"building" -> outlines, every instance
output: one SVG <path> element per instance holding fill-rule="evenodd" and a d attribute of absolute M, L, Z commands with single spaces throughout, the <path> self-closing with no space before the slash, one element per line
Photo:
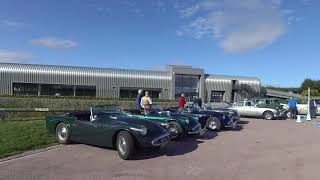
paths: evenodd
<path fill-rule="evenodd" d="M 44 95 L 67 96 L 86 96 L 109 97 L 115 98 L 124 97 L 135 97 L 138 89 L 142 89 L 151 91 L 153 98 L 170 99 L 174 99 L 183 92 L 188 98 L 199 97 L 207 102 L 212 101 L 225 101 L 229 102 L 254 96 L 260 95 L 261 83 L 258 78 L 250 77 L 211 75 L 205 74 L 203 69 L 187 66 L 168 65 L 166 70 L 162 71 L 135 70 L 103 68 L 81 67 L 67 66 L 45 65 L 22 64 L 6 63 L 0 63 L 0 94 L 5 95 Z"/>
<path fill-rule="evenodd" d="M 291 97 L 299 99 L 303 98 L 301 94 L 299 94 L 291 92 L 287 92 L 273 89 L 267 88 L 264 89 L 265 92 L 262 94 L 265 94 L 266 97 L 275 98 L 285 99 L 289 99 Z"/>

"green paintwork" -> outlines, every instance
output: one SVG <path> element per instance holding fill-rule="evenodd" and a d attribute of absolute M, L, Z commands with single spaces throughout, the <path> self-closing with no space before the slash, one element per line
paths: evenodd
<path fill-rule="evenodd" d="M 73 141 L 88 144 L 103 146 L 114 147 L 116 138 L 118 132 L 123 131 L 127 131 L 131 133 L 136 139 L 138 144 L 142 146 L 152 146 L 152 140 L 164 135 L 168 134 L 167 130 L 162 127 L 158 124 L 151 121 L 142 120 L 142 119 L 129 116 L 125 113 L 121 113 L 117 112 L 112 114 L 99 114 L 95 121 L 90 121 L 90 111 L 83 113 L 69 113 L 62 115 L 55 115 L 47 116 L 46 121 L 46 127 L 50 133 L 55 134 L 56 126 L 60 123 L 64 123 L 68 126 L 70 133 L 70 140 Z M 140 130 L 145 127 L 147 130 L 147 135 L 142 135 Z"/>
<path fill-rule="evenodd" d="M 140 119 L 151 121 L 165 122 L 169 123 L 170 122 L 175 121 L 181 124 L 186 132 L 188 132 L 192 131 L 193 128 L 199 124 L 197 119 L 196 118 L 183 115 L 176 114 L 172 115 L 173 114 L 169 115 L 165 113 L 161 114 L 150 114 L 144 115 L 138 114 L 131 114 L 132 116 Z"/>

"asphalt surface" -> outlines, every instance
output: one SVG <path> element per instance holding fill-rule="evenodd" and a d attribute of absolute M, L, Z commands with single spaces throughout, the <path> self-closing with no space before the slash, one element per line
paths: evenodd
<path fill-rule="evenodd" d="M 312 122 L 297 124 L 291 120 L 270 121 L 253 119 L 242 119 L 242 127 L 235 131 L 226 131 L 217 133 L 209 132 L 201 139 L 188 138 L 172 142 L 164 149 L 159 152 L 147 151 L 139 153 L 136 160 L 125 161 L 120 159 L 116 151 L 102 148 L 79 144 L 70 145 L 6 161 L 0 163 L 0 180 L 83 180 L 138 179 L 136 180 L 150 179 L 154 180 L 175 179 L 242 180 L 310 180 L 320 179 L 320 159 L 319 152 L 320 146 L 320 128 Z"/>

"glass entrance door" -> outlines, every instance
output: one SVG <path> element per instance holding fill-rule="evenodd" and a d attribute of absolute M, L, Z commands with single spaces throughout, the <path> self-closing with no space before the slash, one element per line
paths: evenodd
<path fill-rule="evenodd" d="M 184 93 L 187 99 L 196 98 L 194 97 L 199 97 L 199 88 L 200 76 L 194 75 L 176 74 L 175 77 L 175 97 L 177 97 L 181 95 L 181 93 Z"/>

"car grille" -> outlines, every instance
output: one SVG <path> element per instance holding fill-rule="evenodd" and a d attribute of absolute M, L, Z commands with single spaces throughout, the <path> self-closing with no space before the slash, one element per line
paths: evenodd
<path fill-rule="evenodd" d="M 159 145 L 170 140 L 170 135 L 168 135 L 170 134 L 166 135 L 157 139 L 152 141 L 152 144 L 155 145 Z"/>
<path fill-rule="evenodd" d="M 192 129 L 192 131 L 197 131 L 201 130 L 201 124 L 198 124 L 197 126 Z"/>
<path fill-rule="evenodd" d="M 234 119 L 239 119 L 240 117 L 241 116 L 237 113 L 231 113 L 231 118 Z"/>

